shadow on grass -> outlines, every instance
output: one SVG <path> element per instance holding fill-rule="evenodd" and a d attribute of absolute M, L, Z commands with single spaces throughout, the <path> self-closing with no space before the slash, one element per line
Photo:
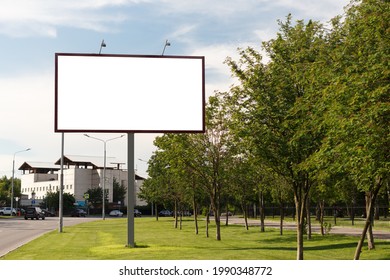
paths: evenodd
<path fill-rule="evenodd" d="M 278 246 L 280 247 L 250 247 L 228 248 L 222 249 L 225 250 L 243 251 L 258 250 L 267 250 L 284 251 L 296 251 L 296 247 L 282 247 Z"/>
<path fill-rule="evenodd" d="M 357 242 L 352 242 L 348 243 L 334 244 L 315 246 L 305 247 L 303 248 L 308 251 L 325 250 L 343 249 L 350 248 L 354 248 L 357 246 Z"/>
<path fill-rule="evenodd" d="M 147 248 L 151 247 L 149 245 L 141 244 L 135 244 L 135 246 L 133 247 L 128 246 L 130 245 L 125 245 L 125 247 L 131 249 L 143 248 Z"/>

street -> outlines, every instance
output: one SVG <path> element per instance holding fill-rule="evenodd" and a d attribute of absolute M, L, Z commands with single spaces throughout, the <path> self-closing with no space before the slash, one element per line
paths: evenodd
<path fill-rule="evenodd" d="M 18 218 L 8 219 L 0 219 L 0 257 L 15 249 L 44 234 L 45 233 L 59 228 L 59 217 L 48 217 L 44 220 L 26 220 L 22 217 Z M 100 218 L 64 217 L 63 222 L 63 226 L 69 226 L 84 222 L 86 222 L 99 219 Z"/>

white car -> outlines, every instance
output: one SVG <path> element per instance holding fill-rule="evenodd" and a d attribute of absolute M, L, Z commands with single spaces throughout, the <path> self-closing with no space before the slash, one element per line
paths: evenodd
<path fill-rule="evenodd" d="M 122 212 L 118 210 L 112 210 L 109 214 L 109 216 L 118 217 L 123 217 L 123 212 Z"/>
<path fill-rule="evenodd" d="M 11 215 L 11 207 L 2 207 L 4 208 L 0 208 L 0 215 Z M 13 208 L 12 213 L 12 215 L 16 215 L 16 213 L 17 213 L 15 208 Z"/>

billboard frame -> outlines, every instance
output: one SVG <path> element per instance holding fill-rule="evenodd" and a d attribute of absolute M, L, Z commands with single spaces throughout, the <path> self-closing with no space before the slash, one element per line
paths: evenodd
<path fill-rule="evenodd" d="M 193 56 L 151 55 L 129 54 L 104 54 L 82 53 L 55 53 L 55 105 L 54 128 L 55 132 L 72 133 L 205 133 L 205 106 L 206 102 L 205 91 L 205 56 Z M 58 90 L 59 68 L 59 62 L 58 60 L 60 56 L 67 56 L 74 57 L 78 56 L 87 57 L 92 57 L 133 58 L 158 59 L 194 59 L 201 60 L 202 73 L 201 74 L 201 104 L 201 129 L 188 129 L 190 130 L 182 129 L 177 129 L 179 130 L 171 129 L 136 129 L 132 130 L 128 129 L 92 129 L 88 128 L 72 129 L 66 129 L 59 127 L 59 94 Z"/>

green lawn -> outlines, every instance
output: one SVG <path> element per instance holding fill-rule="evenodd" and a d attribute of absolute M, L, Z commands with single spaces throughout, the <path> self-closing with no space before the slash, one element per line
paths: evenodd
<path fill-rule="evenodd" d="M 365 224 L 365 218 L 355 218 L 353 226 L 352 223 L 349 217 L 339 218 L 336 219 L 336 225 L 334 222 L 334 218 L 327 215 L 324 219 L 325 222 L 332 225 L 333 228 L 335 226 L 348 227 L 360 229 L 364 229 L 363 228 Z M 390 231 L 390 217 L 384 218 L 382 216 L 380 220 L 374 220 L 374 229 L 378 230 L 389 231 Z M 280 219 L 278 215 L 273 218 L 269 216 L 266 220 L 280 223 L 279 222 Z M 319 222 L 315 219 L 315 216 L 311 216 L 311 221 L 313 226 L 315 225 L 319 226 Z M 295 222 L 291 217 L 287 217 L 283 220 L 286 222 Z"/>
<path fill-rule="evenodd" d="M 284 231 L 284 235 L 280 236 L 278 230 L 266 229 L 266 233 L 260 233 L 258 227 L 251 227 L 247 232 L 243 226 L 231 225 L 222 227 L 222 241 L 215 241 L 215 227 L 210 224 L 210 237 L 206 239 L 204 220 L 200 224 L 200 232 L 196 236 L 194 232 L 193 221 L 189 219 L 184 221 L 182 230 L 173 229 L 173 218 L 160 218 L 158 222 L 153 218 L 146 218 L 135 219 L 135 234 L 136 248 L 128 248 L 124 245 L 127 243 L 127 220 L 122 218 L 95 221 L 64 228 L 63 234 L 55 230 L 33 241 L 6 255 L 1 259 L 14 260 L 45 260 L 49 259 L 60 260 L 118 260 L 122 259 L 151 260 L 163 259 L 170 260 L 190 259 L 209 260 L 247 259 L 292 260 L 296 259 L 296 236 L 294 231 Z M 305 259 L 326 260 L 344 259 L 349 260 L 353 258 L 358 238 L 354 237 L 330 235 L 324 236 L 314 235 L 312 240 L 305 242 Z M 369 251 L 365 249 L 361 255 L 361 259 L 377 260 L 382 259 L 390 259 L 390 241 L 376 240 L 377 249 Z"/>

